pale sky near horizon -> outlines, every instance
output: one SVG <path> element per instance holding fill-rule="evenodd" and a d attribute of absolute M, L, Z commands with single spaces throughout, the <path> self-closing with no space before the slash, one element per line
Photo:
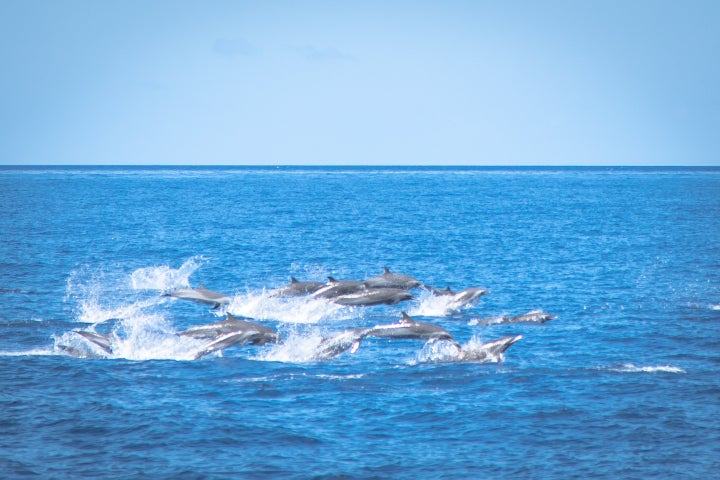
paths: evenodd
<path fill-rule="evenodd" d="M 314 165 L 319 164 L 394 165 L 720 165 L 720 1 L 621 0 L 550 1 L 320 1 L 0 0 L 0 164 Z"/>

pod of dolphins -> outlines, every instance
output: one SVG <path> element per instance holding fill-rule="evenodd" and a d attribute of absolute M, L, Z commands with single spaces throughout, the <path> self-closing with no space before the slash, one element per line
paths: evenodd
<path fill-rule="evenodd" d="M 328 276 L 328 282 L 299 281 L 292 276 L 289 285 L 270 291 L 272 297 L 293 297 L 306 296 L 310 298 L 323 299 L 340 305 L 355 306 L 392 305 L 415 298 L 410 290 L 423 287 L 433 295 L 451 297 L 449 303 L 451 310 L 476 303 L 488 291 L 474 286 L 454 293 L 449 287 L 442 290 L 423 284 L 412 276 L 394 273 L 384 266 L 384 274 L 361 281 L 351 280 L 340 281 Z M 417 321 L 401 311 L 402 318 L 395 323 L 348 329 L 322 339 L 312 355 L 312 360 L 326 360 L 348 351 L 355 353 L 364 339 L 373 338 L 400 340 L 421 340 L 427 343 L 445 341 L 456 350 L 454 358 L 460 361 L 482 362 L 490 358 L 499 358 L 512 345 L 521 339 L 521 335 L 509 336 L 471 348 L 461 346 L 447 330 L 434 324 Z M 191 358 L 198 359 L 212 353 L 237 345 L 281 344 L 282 340 L 275 330 L 246 318 L 239 318 L 227 312 L 225 320 L 192 327 L 180 332 L 175 335 L 206 341 Z M 207 305 L 215 308 L 230 305 L 231 296 L 209 290 L 202 285 L 197 288 L 175 289 L 163 295 Z M 58 346 L 70 355 L 80 357 L 100 357 L 113 354 L 114 335 L 85 330 L 74 332 L 100 349 L 104 354 L 97 354 L 67 346 Z M 523 315 L 490 317 L 476 323 L 485 325 L 503 323 L 533 322 L 543 323 L 556 317 L 536 309 Z"/>

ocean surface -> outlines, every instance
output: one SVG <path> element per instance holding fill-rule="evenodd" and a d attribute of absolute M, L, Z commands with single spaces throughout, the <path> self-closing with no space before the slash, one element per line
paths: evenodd
<path fill-rule="evenodd" d="M 720 477 L 720 168 L 344 168 L 0 167 L 0 478 L 126 478 L 218 479 L 223 478 L 440 478 L 635 479 Z M 490 291 L 475 304 L 449 309 L 446 299 L 421 288 L 413 291 L 415 299 L 394 305 L 346 307 L 321 299 L 276 297 L 271 292 L 291 280 L 364 279 L 381 274 L 384 266 L 442 289 L 485 288 Z M 465 348 L 514 334 L 523 336 L 502 355 L 483 362 L 459 360 L 443 342 L 366 338 L 358 348 L 321 361 L 311 356 L 321 339 L 349 328 L 398 322 L 403 310 L 416 320 L 442 326 Z M 233 346 L 193 361 L 199 343 L 175 335 L 188 327 L 221 321 L 230 312 L 278 330 L 283 344 Z M 164 296 L 167 291 L 202 285 L 231 297 L 229 305 L 218 308 Z M 521 314 L 538 309 L 558 317 L 545 323 L 494 323 L 487 318 Z M 112 335 L 115 347 L 107 353 L 75 332 L 85 330 Z"/>

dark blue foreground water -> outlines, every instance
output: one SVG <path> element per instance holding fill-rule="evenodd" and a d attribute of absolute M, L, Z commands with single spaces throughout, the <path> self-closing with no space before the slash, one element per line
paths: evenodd
<path fill-rule="evenodd" d="M 4 168 L 0 170 L 0 473 L 5 478 L 717 478 L 720 467 L 720 169 L 212 168 Z M 483 287 L 492 291 L 476 305 L 447 315 L 436 299 L 419 290 L 414 301 L 398 305 L 348 308 L 306 299 L 278 300 L 267 293 L 293 276 L 302 280 L 361 279 L 380 274 L 384 265 L 441 288 Z M 356 353 L 347 352 L 329 361 L 309 361 L 307 353 L 321 336 L 350 327 L 397 321 L 403 309 L 417 319 L 446 327 L 463 344 L 522 334 L 500 362 L 474 363 L 448 360 L 435 344 L 367 339 Z M 194 361 L 172 333 L 187 327 L 220 320 L 225 311 L 160 296 L 166 289 L 201 284 L 233 296 L 228 310 L 279 330 L 286 344 L 238 347 Z M 85 359 L 69 356 L 59 345 L 90 348 L 73 330 L 115 331 L 124 342 L 109 358 Z M 544 324 L 480 325 L 484 317 L 525 313 L 538 308 L 559 317 Z"/>

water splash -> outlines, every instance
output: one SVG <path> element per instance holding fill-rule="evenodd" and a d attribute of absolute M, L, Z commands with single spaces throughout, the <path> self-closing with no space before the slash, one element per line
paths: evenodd
<path fill-rule="evenodd" d="M 415 307 L 408 309 L 407 313 L 411 316 L 446 316 L 453 313 L 453 307 L 452 309 L 453 300 L 453 296 L 446 296 L 434 295 L 430 292 L 426 290 L 422 290 L 416 297 L 418 303 Z"/>
<path fill-rule="evenodd" d="M 249 292 L 242 294 L 236 294 L 226 310 L 233 314 L 253 318 L 257 320 L 275 320 L 285 323 L 316 324 L 321 322 L 347 320 L 356 318 L 355 309 L 345 307 L 320 299 L 305 297 L 295 297 L 285 298 L 272 296 L 266 291 L 260 292 Z"/>
<path fill-rule="evenodd" d="M 252 358 L 256 360 L 269 361 L 275 361 L 289 363 L 304 363 L 314 361 L 317 349 L 323 339 L 319 329 L 313 329 L 308 331 L 302 332 L 294 331 L 287 335 L 282 344 L 275 345 L 263 350 Z"/>
<path fill-rule="evenodd" d="M 136 360 L 164 359 L 181 360 L 191 360 L 203 342 L 191 338 L 178 336 L 168 321 L 161 315 L 138 312 L 115 323 L 107 335 L 108 341 L 112 347 L 110 353 L 96 344 L 79 335 L 74 331 L 69 331 L 54 337 L 54 352 L 59 353 L 66 353 L 74 356 Z M 87 331 L 96 332 L 94 326 Z"/>
<path fill-rule="evenodd" d="M 194 272 L 207 263 L 207 259 L 202 256 L 194 256 L 184 262 L 178 269 L 174 269 L 167 265 L 156 266 L 140 268 L 136 270 L 130 275 L 131 285 L 134 290 L 150 290 L 165 291 L 180 288 L 186 288 L 190 287 L 189 278 Z"/>

